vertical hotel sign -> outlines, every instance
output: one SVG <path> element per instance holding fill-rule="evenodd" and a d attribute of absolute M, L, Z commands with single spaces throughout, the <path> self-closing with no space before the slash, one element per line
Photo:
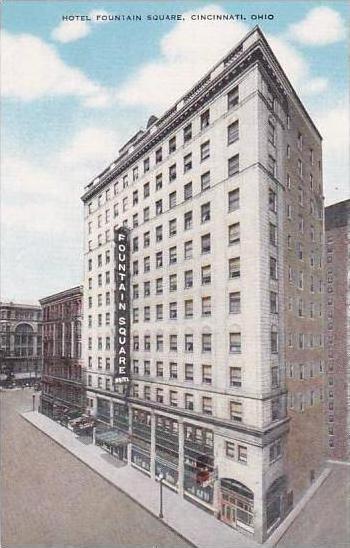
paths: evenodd
<path fill-rule="evenodd" d="M 115 279 L 116 283 L 115 302 L 115 352 L 114 383 L 128 383 L 130 379 L 130 270 L 129 266 L 130 260 L 129 237 L 129 231 L 126 227 L 121 227 L 114 232 L 115 252 Z"/>

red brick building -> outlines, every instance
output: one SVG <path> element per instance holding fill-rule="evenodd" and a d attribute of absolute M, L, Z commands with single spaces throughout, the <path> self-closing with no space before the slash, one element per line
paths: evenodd
<path fill-rule="evenodd" d="M 82 305 L 82 287 L 78 286 L 39 300 L 43 311 L 43 363 L 42 386 L 41 409 L 42 413 L 54 418 L 58 418 L 63 414 L 73 411 L 84 412 L 85 399 L 82 380 L 81 339 Z"/>
<path fill-rule="evenodd" d="M 326 389 L 328 434 L 329 457 L 333 459 L 340 460 L 349 460 L 350 388 L 350 371 L 349 360 L 350 338 L 350 316 L 349 309 L 350 289 L 349 285 L 350 261 L 349 248 L 350 222 L 350 199 L 325 208 L 326 247 L 326 313 L 327 317 L 326 332 L 327 362 L 327 385 Z"/>

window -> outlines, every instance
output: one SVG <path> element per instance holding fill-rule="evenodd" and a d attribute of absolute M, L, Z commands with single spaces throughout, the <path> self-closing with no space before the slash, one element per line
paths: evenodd
<path fill-rule="evenodd" d="M 133 181 L 135 182 L 138 178 L 138 166 L 137 166 L 133 168 Z"/>
<path fill-rule="evenodd" d="M 237 401 L 231 401 L 230 404 L 230 419 L 233 421 L 238 422 L 242 422 L 242 403 Z"/>
<path fill-rule="evenodd" d="M 158 278 L 157 280 L 156 278 L 156 294 L 162 294 L 163 292 L 163 280 L 162 278 Z"/>
<path fill-rule="evenodd" d="M 270 335 L 270 339 L 271 353 L 278 353 L 278 334 L 277 329 L 274 325 L 273 327 L 272 325 Z"/>
<path fill-rule="evenodd" d="M 229 334 L 229 352 L 234 354 L 238 354 L 241 353 L 241 333 L 239 332 L 234 332 Z"/>
<path fill-rule="evenodd" d="M 207 172 L 201 175 L 201 190 L 203 191 L 209 188 L 210 188 L 210 171 Z"/>
<path fill-rule="evenodd" d="M 149 221 L 150 215 L 150 209 L 151 208 L 147 207 L 145 208 L 144 208 L 143 212 L 144 222 L 145 222 Z"/>
<path fill-rule="evenodd" d="M 188 289 L 192 287 L 193 285 L 193 271 L 191 270 L 187 270 L 189 271 L 185 271 L 184 276 L 184 285 L 185 289 Z"/>
<path fill-rule="evenodd" d="M 267 167 L 270 174 L 274 177 L 276 177 L 276 161 L 274 157 L 270 155 L 268 157 L 268 165 Z"/>
<path fill-rule="evenodd" d="M 192 228 L 193 218 L 192 210 L 184 214 L 184 230 L 188 230 Z"/>
<path fill-rule="evenodd" d="M 157 361 L 156 364 L 156 376 L 159 377 L 163 377 L 163 362 L 159 361 Z"/>
<path fill-rule="evenodd" d="M 228 177 L 231 177 L 239 173 L 239 154 L 234 155 L 236 156 L 231 157 L 228 161 Z"/>
<path fill-rule="evenodd" d="M 242 463 L 247 463 L 247 447 L 245 446 L 238 445 L 238 461 Z"/>
<path fill-rule="evenodd" d="M 157 202 L 156 200 L 156 215 L 160 215 L 162 212 L 162 200 L 158 200 Z"/>
<path fill-rule="evenodd" d="M 209 253 L 210 253 L 211 249 L 211 243 L 210 234 L 206 234 L 201 237 L 201 250 L 202 254 Z"/>
<path fill-rule="evenodd" d="M 145 273 L 150 271 L 150 257 L 148 256 L 144 258 L 144 271 Z"/>
<path fill-rule="evenodd" d="M 297 145 L 299 150 L 302 150 L 303 146 L 303 136 L 299 131 L 298 133 L 298 138 Z"/>
<path fill-rule="evenodd" d="M 241 311 L 241 301 L 240 292 L 231 292 L 229 295 L 229 313 L 232 314 L 239 314 Z"/>
<path fill-rule="evenodd" d="M 236 278 L 240 277 L 240 257 L 237 257 L 229 259 L 229 278 Z"/>
<path fill-rule="evenodd" d="M 133 240 L 133 252 L 139 251 L 137 250 L 139 249 L 138 242 L 138 237 L 134 237 Z"/>
<path fill-rule="evenodd" d="M 278 314 L 278 302 L 277 293 L 273 291 L 270 291 L 270 313 L 276 314 L 277 312 Z"/>
<path fill-rule="evenodd" d="M 230 386 L 233 387 L 241 387 L 242 383 L 242 371 L 240 367 L 231 367 L 230 370 Z"/>
<path fill-rule="evenodd" d="M 239 243 L 240 241 L 240 223 L 234 223 L 228 227 L 228 241 L 229 245 L 233 245 Z"/>
<path fill-rule="evenodd" d="M 193 244 L 192 240 L 184 243 L 184 257 L 185 259 L 189 259 L 192 258 L 193 254 Z"/>
<path fill-rule="evenodd" d="M 161 225 L 156 227 L 156 242 L 158 242 L 162 241 L 162 227 Z"/>
<path fill-rule="evenodd" d="M 171 406 L 177 407 L 178 403 L 177 396 L 177 392 L 175 391 L 170 391 L 169 395 L 169 399 L 170 405 Z"/>
<path fill-rule="evenodd" d="M 185 352 L 193 352 L 193 334 L 185 334 Z"/>
<path fill-rule="evenodd" d="M 202 400 L 202 410 L 203 414 L 210 415 L 212 415 L 212 398 L 210 397 L 203 397 Z"/>
<path fill-rule="evenodd" d="M 192 182 L 188 182 L 184 187 L 184 200 L 188 200 L 188 199 L 192 198 Z"/>
<path fill-rule="evenodd" d="M 176 135 L 169 140 L 169 154 L 170 154 L 176 151 Z"/>
<path fill-rule="evenodd" d="M 175 264 L 177 261 L 177 250 L 176 246 L 169 248 L 169 264 Z"/>
<path fill-rule="evenodd" d="M 185 366 L 185 380 L 188 381 L 193 381 L 193 364 L 186 363 Z"/>
<path fill-rule="evenodd" d="M 176 219 L 173 219 L 169 221 L 169 237 L 175 236 L 177 232 L 176 223 Z"/>
<path fill-rule="evenodd" d="M 192 318 L 193 316 L 193 300 L 186 300 L 184 304 L 185 304 L 184 311 L 184 315 L 186 319 L 188 318 Z"/>
<path fill-rule="evenodd" d="M 143 162 L 143 166 L 144 172 L 145 174 L 148 170 L 149 172 L 150 166 L 150 161 L 149 157 L 147 158 L 145 158 Z"/>
<path fill-rule="evenodd" d="M 235 458 L 235 444 L 231 442 L 227 442 L 226 440 L 225 447 L 225 452 L 227 457 L 231 458 Z"/>
<path fill-rule="evenodd" d="M 204 223 L 210 221 L 210 202 L 206 203 L 201 205 L 201 222 Z"/>
<path fill-rule="evenodd" d="M 227 129 L 227 139 L 228 145 L 232 144 L 233 143 L 239 139 L 239 123 L 237 119 L 236 121 L 230 124 Z"/>
<path fill-rule="evenodd" d="M 184 160 L 184 173 L 185 173 L 191 169 L 192 169 L 192 153 L 190 153 L 185 156 L 183 162 Z"/>
<path fill-rule="evenodd" d="M 301 160 L 299 158 L 298 161 L 298 173 L 301 178 L 303 175 L 303 165 Z"/>
<path fill-rule="evenodd" d="M 228 211 L 230 212 L 239 209 L 239 189 L 235 189 L 231 191 L 229 191 L 228 196 Z"/>
<path fill-rule="evenodd" d="M 150 194 L 150 183 L 148 182 L 146 183 L 145 183 L 143 187 L 144 191 L 144 198 L 147 198 Z"/>
<path fill-rule="evenodd" d="M 211 297 L 202 297 L 202 316 L 210 316 L 211 314 Z"/>
<path fill-rule="evenodd" d="M 160 163 L 162 160 L 162 149 L 161 147 L 156 150 L 155 155 L 156 163 Z"/>
<path fill-rule="evenodd" d="M 189 410 L 193 410 L 194 408 L 194 398 L 192 394 L 185 394 L 185 408 Z"/>
<path fill-rule="evenodd" d="M 156 391 L 156 401 L 159 403 L 163 403 L 164 399 L 163 393 L 163 389 L 161 388 L 157 388 Z"/>
<path fill-rule="evenodd" d="M 177 363 L 173 362 L 170 362 L 169 366 L 170 378 L 173 379 L 177 379 L 178 377 Z"/>
<path fill-rule="evenodd" d="M 209 285 L 211 282 L 211 266 L 209 265 L 207 265 L 202 267 L 201 272 L 202 285 Z"/>
<path fill-rule="evenodd" d="M 277 194 L 271 189 L 269 189 L 269 207 L 270 211 L 276 212 L 277 210 Z"/>
<path fill-rule="evenodd" d="M 163 255 L 161 251 L 156 253 L 156 268 L 158 268 L 162 267 L 163 263 Z"/>
<path fill-rule="evenodd" d="M 270 278 L 273 280 L 277 280 L 277 262 L 276 258 L 272 257 L 270 257 Z"/>
<path fill-rule="evenodd" d="M 144 297 L 148 297 L 149 296 L 151 291 L 150 290 L 150 281 L 146 281 L 145 283 L 144 281 Z"/>
<path fill-rule="evenodd" d="M 203 129 L 210 125 L 210 112 L 208 108 L 208 110 L 201 114 L 200 123 L 201 129 Z"/>
<path fill-rule="evenodd" d="M 202 335 L 202 352 L 204 353 L 211 352 L 211 334 L 205 333 L 203 334 Z"/>
<path fill-rule="evenodd" d="M 192 124 L 190 123 L 184 128 L 183 133 L 184 139 L 184 143 L 185 143 L 192 139 Z"/>
<path fill-rule="evenodd" d="M 269 224 L 269 240 L 271 245 L 276 246 L 277 244 L 277 228 L 274 224 L 270 223 Z"/>
<path fill-rule="evenodd" d="M 145 232 L 143 236 L 143 242 L 144 248 L 145 248 L 149 247 L 150 243 L 150 232 L 148 231 L 149 232 Z"/>
<path fill-rule="evenodd" d="M 211 365 L 202 365 L 202 383 L 210 385 L 212 384 L 212 369 Z"/>
<path fill-rule="evenodd" d="M 157 335 L 156 340 L 156 350 L 162 352 L 163 350 L 163 335 Z"/>
<path fill-rule="evenodd" d="M 210 157 L 210 141 L 207 141 L 201 145 L 200 150 L 200 157 L 201 161 L 203 161 Z"/>
<path fill-rule="evenodd" d="M 270 120 L 268 123 L 268 140 L 271 144 L 275 146 L 275 126 Z"/>
<path fill-rule="evenodd" d="M 171 302 L 169 305 L 169 318 L 172 319 L 176 319 L 177 317 L 177 303 L 175 302 Z"/>
<path fill-rule="evenodd" d="M 169 209 L 170 209 L 176 206 L 176 191 L 175 191 L 169 194 Z"/>
<path fill-rule="evenodd" d="M 156 320 L 162 320 L 163 318 L 163 305 L 161 304 L 157 304 L 156 307 Z"/>
<path fill-rule="evenodd" d="M 231 109 L 238 105 L 239 101 L 239 88 L 240 87 L 236 86 L 227 94 L 227 105 L 229 111 Z"/>
<path fill-rule="evenodd" d="M 155 184 L 155 190 L 157 191 L 161 189 L 162 189 L 162 174 L 158 174 L 156 177 Z"/>
<path fill-rule="evenodd" d="M 144 309 L 144 321 L 150 321 L 150 308 L 149 306 L 145 306 Z"/>
<path fill-rule="evenodd" d="M 170 183 L 176 179 L 176 164 L 173 164 L 173 165 L 169 167 L 169 183 Z"/>
<path fill-rule="evenodd" d="M 170 292 L 178 290 L 177 289 L 177 275 L 175 274 L 173 274 L 169 276 L 169 290 Z"/>

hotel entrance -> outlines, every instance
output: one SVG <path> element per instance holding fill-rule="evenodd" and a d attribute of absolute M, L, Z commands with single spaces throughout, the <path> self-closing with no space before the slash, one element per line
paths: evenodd
<path fill-rule="evenodd" d="M 252 491 L 239 482 L 229 479 L 223 479 L 220 481 L 221 493 L 221 520 L 234 528 L 240 528 L 252 533 L 254 532 L 253 525 L 254 495 Z"/>

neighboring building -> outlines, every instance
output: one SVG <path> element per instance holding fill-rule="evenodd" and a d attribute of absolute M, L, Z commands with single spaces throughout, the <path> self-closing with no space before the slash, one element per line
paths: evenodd
<path fill-rule="evenodd" d="M 10 302 L 9 303 L 1 302 L 0 308 L 0 384 L 4 386 L 15 383 L 18 385 L 27 384 L 33 384 L 41 378 L 42 360 L 42 323 L 41 310 L 40 306 L 35 305 L 21 304 Z"/>
<path fill-rule="evenodd" d="M 326 418 L 328 431 L 329 456 L 333 459 L 348 460 L 350 445 L 350 310 L 350 199 L 330 206 L 325 209 L 326 250 L 326 283 L 327 331 L 326 337 L 327 359 L 327 386 L 326 390 L 327 408 Z"/>
<path fill-rule="evenodd" d="M 138 132 L 120 151 L 119 158 L 87 186 L 83 199 L 85 210 L 84 352 L 89 410 L 100 420 L 132 436 L 127 453 L 128 462 L 154 478 L 162 471 L 166 482 L 173 490 L 262 542 L 280 522 L 322 469 L 324 454 L 322 262 L 323 236 L 322 162 L 321 137 L 285 75 L 260 30 L 256 27 L 183 97 L 159 119 L 151 117 L 145 131 Z M 126 344 L 118 320 L 121 307 L 130 303 L 121 282 L 120 262 L 125 260 L 119 247 L 120 227 L 129 227 L 131 295 L 131 334 L 125 321 Z M 125 352 L 127 366 L 130 339 L 131 383 L 122 384 L 118 367 Z M 128 267 L 124 279 L 128 283 Z"/>
<path fill-rule="evenodd" d="M 55 418 L 59 416 L 64 412 L 73 411 L 83 412 L 85 408 L 85 395 L 82 377 L 81 340 L 82 308 L 83 288 L 78 286 L 44 298 L 40 300 L 43 312 L 43 368 L 42 383 L 41 412 L 46 415 Z"/>

